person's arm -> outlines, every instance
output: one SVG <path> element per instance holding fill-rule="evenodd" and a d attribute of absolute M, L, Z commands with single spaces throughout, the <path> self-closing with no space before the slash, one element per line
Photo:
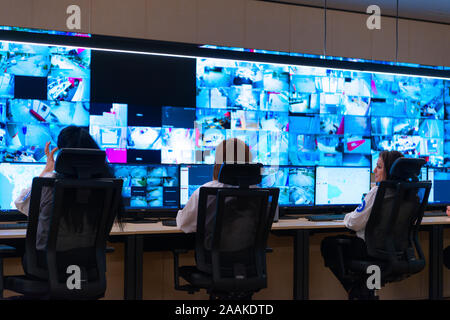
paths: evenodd
<path fill-rule="evenodd" d="M 14 201 L 14 203 L 17 209 L 22 213 L 26 215 L 28 215 L 29 207 L 30 203 L 31 187 L 30 185 L 28 188 L 22 190 L 19 195 Z"/>
<path fill-rule="evenodd" d="M 447 206 L 446 214 L 450 217 L 450 206 Z"/>
<path fill-rule="evenodd" d="M 346 214 L 344 218 L 345 227 L 354 231 L 359 231 L 365 228 L 369 218 L 372 208 L 376 195 L 378 187 L 373 187 L 366 196 L 361 204 L 352 212 Z"/>
<path fill-rule="evenodd" d="M 48 174 L 53 174 L 54 170 L 55 163 L 54 156 L 55 152 L 59 149 L 58 148 L 54 148 L 51 152 L 49 148 L 51 143 L 49 142 L 47 142 L 44 150 L 47 157 L 46 165 L 45 166 L 39 177 L 44 177 L 50 175 Z"/>
<path fill-rule="evenodd" d="M 17 209 L 23 214 L 28 215 L 30 202 L 31 190 L 31 185 L 21 191 L 17 198 L 14 202 Z M 58 149 L 57 147 L 51 151 L 49 150 L 50 142 L 47 142 L 45 148 L 45 152 L 47 159 L 46 165 L 41 173 L 38 177 L 50 177 L 53 175 L 54 167 L 54 154 Z"/>
<path fill-rule="evenodd" d="M 198 205 L 199 189 L 197 188 L 191 196 L 183 209 L 179 210 L 176 218 L 177 226 L 181 230 L 186 233 L 196 232 L 196 227 L 198 211 Z"/>

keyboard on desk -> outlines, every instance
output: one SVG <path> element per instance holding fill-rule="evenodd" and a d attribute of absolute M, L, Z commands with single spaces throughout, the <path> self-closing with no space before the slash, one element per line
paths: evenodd
<path fill-rule="evenodd" d="M 22 222 L 24 223 L 14 223 L 0 224 L 0 230 L 20 229 L 27 229 L 27 222 Z"/>
<path fill-rule="evenodd" d="M 321 215 L 315 215 L 307 216 L 306 218 L 310 221 L 329 221 L 340 220 L 344 220 L 344 218 L 345 214 L 337 214 L 331 215 L 327 214 L 323 214 Z"/>
<path fill-rule="evenodd" d="M 424 212 L 424 217 L 432 217 L 447 216 L 446 212 L 444 211 L 436 211 L 434 212 Z"/>

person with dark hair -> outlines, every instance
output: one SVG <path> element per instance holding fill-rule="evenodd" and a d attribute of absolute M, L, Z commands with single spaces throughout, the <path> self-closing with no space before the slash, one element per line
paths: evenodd
<path fill-rule="evenodd" d="M 54 156 L 59 149 L 70 148 L 100 149 L 96 142 L 84 128 L 75 126 L 68 126 L 61 131 L 58 137 L 57 143 L 57 147 L 50 151 L 50 142 L 46 142 L 45 153 L 47 157 L 47 161 L 45 166 L 39 177 L 57 177 L 57 173 L 54 172 L 55 163 Z M 43 187 L 41 196 L 40 209 L 36 247 L 39 250 L 45 250 L 48 237 L 53 201 L 53 194 L 51 188 Z M 31 185 L 27 188 L 22 190 L 15 202 L 17 209 L 24 214 L 28 215 L 29 211 L 31 191 Z M 113 175 L 107 163 L 105 162 L 104 178 L 112 178 Z M 117 218 L 119 225 L 122 225 L 123 211 L 123 202 L 119 210 Z"/>
<path fill-rule="evenodd" d="M 378 188 L 378 186 L 374 186 L 365 197 L 360 206 L 352 212 L 345 215 L 344 222 L 345 226 L 350 229 L 356 231 L 357 236 L 363 240 L 364 240 L 365 227 L 368 221 L 374 203 Z M 379 156 L 376 166 L 374 170 L 375 180 L 377 184 L 382 181 L 390 179 L 390 171 L 393 164 L 397 159 L 403 157 L 403 153 L 396 151 L 382 151 Z"/>
<path fill-rule="evenodd" d="M 324 238 L 321 244 L 321 251 L 326 267 L 328 266 L 349 293 L 352 290 L 353 284 L 339 277 L 340 264 L 338 251 L 341 249 L 345 259 L 361 259 L 367 256 L 367 250 L 365 242 L 365 228 L 373 207 L 378 189 L 378 184 L 382 181 L 390 179 L 390 171 L 392 166 L 395 161 L 403 156 L 402 152 L 394 151 L 381 151 L 374 171 L 376 186 L 371 189 L 364 198 L 361 204 L 353 211 L 345 215 L 344 220 L 345 227 L 356 232 L 356 236 L 341 235 L 328 237 Z M 346 246 L 341 246 L 338 239 L 346 239 L 350 240 L 350 245 Z"/>
<path fill-rule="evenodd" d="M 233 187 L 235 186 L 226 185 L 218 181 L 220 169 L 223 163 L 227 161 L 227 159 L 240 163 L 249 163 L 252 161 L 252 157 L 249 146 L 240 140 L 235 138 L 222 141 L 216 148 L 215 159 L 215 163 L 213 171 L 213 180 L 203 185 L 204 187 L 225 188 Z M 191 196 L 183 209 L 178 211 L 176 219 L 177 225 L 183 232 L 188 233 L 196 232 L 197 228 L 198 203 L 199 195 L 199 187 Z M 215 209 L 213 202 L 207 204 L 207 212 L 211 211 Z"/>

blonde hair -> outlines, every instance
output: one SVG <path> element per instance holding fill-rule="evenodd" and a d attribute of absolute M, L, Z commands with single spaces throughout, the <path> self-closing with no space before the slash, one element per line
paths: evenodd
<path fill-rule="evenodd" d="M 242 141 L 236 138 L 232 138 L 223 141 L 217 145 L 215 152 L 215 162 L 213 174 L 213 180 L 218 180 L 218 178 L 221 166 L 224 163 L 250 163 L 253 161 L 249 146 Z"/>

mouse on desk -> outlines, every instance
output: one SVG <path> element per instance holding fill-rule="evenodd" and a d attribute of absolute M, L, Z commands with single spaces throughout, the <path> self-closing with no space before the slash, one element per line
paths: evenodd
<path fill-rule="evenodd" d="M 177 226 L 176 220 L 166 219 L 168 220 L 162 220 L 163 227 L 164 226 L 178 227 Z"/>

